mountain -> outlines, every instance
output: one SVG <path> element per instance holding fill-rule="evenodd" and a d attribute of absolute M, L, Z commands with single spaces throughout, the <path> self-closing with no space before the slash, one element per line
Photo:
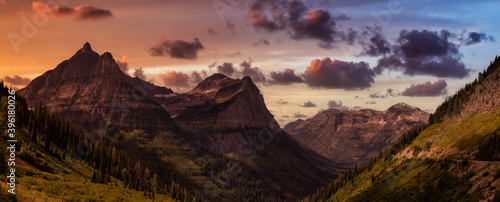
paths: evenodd
<path fill-rule="evenodd" d="M 387 149 L 376 159 L 356 170 L 346 172 L 328 186 L 320 190 L 315 194 L 307 197 L 302 201 L 364 201 L 368 200 L 375 201 L 500 201 L 500 192 L 498 188 L 500 184 L 500 106 L 497 105 L 499 93 L 500 79 L 500 58 L 496 57 L 487 69 L 479 74 L 478 79 L 468 84 L 441 104 L 429 118 L 430 124 L 423 130 L 416 130 L 403 137 L 394 145 Z"/>
<path fill-rule="evenodd" d="M 266 107 L 263 96 L 258 88 L 248 76 L 241 79 L 233 79 L 221 74 L 214 74 L 203 81 L 192 90 L 186 93 L 161 97 L 160 104 L 174 117 L 174 121 L 179 124 L 181 128 L 185 130 L 189 140 L 212 152 L 228 155 L 245 163 L 272 180 L 285 190 L 291 190 L 296 197 L 312 191 L 319 185 L 326 184 L 342 167 L 311 150 L 303 147 L 279 127 L 273 116 Z"/>
<path fill-rule="evenodd" d="M 6 135 L 0 138 L 0 146 L 4 148 L 15 146 L 15 161 L 11 161 L 7 149 L 0 150 L 0 174 L 6 176 L 11 175 L 11 168 L 15 169 L 15 189 L 6 183 L 0 183 L 0 201 L 66 201 L 70 200 L 111 201 L 150 201 L 154 200 L 165 201 L 176 201 L 193 197 L 182 193 L 177 196 L 170 194 L 166 187 L 160 186 L 156 174 L 151 172 L 143 165 L 129 165 L 128 156 L 121 150 L 117 150 L 114 146 L 103 149 L 102 144 L 93 146 L 82 144 L 85 138 L 81 133 L 75 132 L 70 123 L 61 120 L 53 113 L 39 107 L 28 111 L 27 102 L 18 94 L 15 98 L 16 118 L 16 131 L 15 135 L 16 143 L 9 143 Z M 0 81 L 0 130 L 6 131 L 8 119 L 7 98 L 11 93 Z M 86 146 L 93 149 L 85 151 L 88 155 L 81 155 L 79 151 Z M 9 162 L 15 162 L 14 167 L 10 167 Z M 142 182 L 153 182 L 139 184 L 139 176 Z M 7 191 L 12 190 L 15 194 L 11 194 Z M 180 192 L 180 187 L 175 191 Z"/>
<path fill-rule="evenodd" d="M 48 137 L 56 131 L 60 130 L 56 127 L 50 128 L 50 120 L 60 118 L 75 125 L 74 131 L 83 134 L 82 139 L 73 143 L 80 145 L 78 149 L 67 151 L 85 159 L 90 158 L 92 152 L 85 150 L 95 147 L 114 147 L 118 150 L 124 151 L 132 166 L 136 164 L 145 165 L 151 174 L 158 174 L 158 183 L 170 185 L 179 184 L 175 189 L 189 189 L 200 188 L 211 179 L 206 170 L 204 162 L 213 162 L 215 157 L 186 139 L 168 112 L 153 100 L 155 94 L 169 94 L 173 93 L 170 89 L 155 86 L 138 78 L 132 78 L 121 71 L 110 53 L 100 55 L 93 51 L 88 42 L 70 58 L 62 62 L 55 68 L 34 79 L 27 87 L 18 91 L 20 96 L 25 97 L 28 107 L 34 111 L 47 111 L 53 113 L 54 118 L 41 118 L 37 116 L 32 125 L 40 124 L 43 130 L 38 132 L 39 137 Z M 67 134 L 54 137 L 54 141 L 67 141 Z M 176 182 L 170 177 L 175 174 Z M 62 148 L 66 148 L 63 143 Z"/>
<path fill-rule="evenodd" d="M 369 109 L 343 111 L 331 108 L 320 112 L 314 116 L 306 120 L 298 120 L 285 125 L 284 130 L 300 143 L 310 148 L 320 154 L 338 163 L 342 163 L 348 166 L 353 166 L 356 164 L 364 164 L 371 158 L 377 155 L 383 149 L 388 146 L 392 145 L 406 132 L 415 127 L 426 125 L 429 116 L 426 112 L 403 103 L 399 103 L 390 107 L 384 111 L 380 111 Z"/>
<path fill-rule="evenodd" d="M 158 104 L 151 99 L 156 92 L 165 94 L 172 93 L 170 89 L 155 86 L 139 79 L 130 77 L 121 71 L 110 53 L 98 54 L 92 50 L 90 44 L 86 43 L 75 55 L 59 64 L 56 68 L 47 72 L 33 80 L 29 85 L 17 92 L 26 98 L 31 108 L 40 103 L 48 108 L 52 112 L 57 112 L 68 120 L 76 124 L 79 130 L 102 128 L 107 130 L 112 129 L 142 129 L 172 127 L 176 126 L 169 114 L 163 110 Z"/>
<path fill-rule="evenodd" d="M 177 94 L 164 87 L 157 87 L 138 78 L 132 78 L 121 72 L 110 53 L 98 54 L 92 50 L 90 44 L 86 43 L 75 55 L 32 81 L 27 87 L 19 91 L 33 111 L 53 113 L 53 117 L 38 120 L 39 116 L 29 125 L 39 124 L 41 129 L 34 133 L 43 138 L 44 146 L 54 144 L 62 147 L 69 142 L 88 148 L 92 152 L 110 155 L 112 147 L 124 152 L 134 170 L 120 169 L 127 175 L 123 175 L 113 166 L 102 163 L 104 158 L 94 155 L 81 148 L 69 152 L 78 155 L 100 170 L 110 169 L 117 177 L 146 175 L 145 170 L 158 175 L 158 183 L 170 191 L 171 198 L 192 194 L 210 200 L 241 201 L 293 201 L 313 192 L 321 185 L 326 185 L 339 171 L 341 167 L 311 150 L 303 147 L 280 128 L 265 105 L 262 94 L 249 77 L 238 80 L 218 74 L 209 77 L 188 93 Z M 51 133 L 58 130 L 58 124 L 49 124 L 58 117 L 75 124 L 76 130 L 82 134 L 77 140 L 68 141 L 64 133 Z M 142 190 L 151 181 L 130 177 L 122 179 L 133 187 Z"/>

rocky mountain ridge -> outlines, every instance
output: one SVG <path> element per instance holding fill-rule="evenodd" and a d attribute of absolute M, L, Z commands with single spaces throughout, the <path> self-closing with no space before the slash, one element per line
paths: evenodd
<path fill-rule="evenodd" d="M 299 142 L 326 157 L 336 162 L 351 166 L 365 163 L 372 157 L 376 156 L 382 149 L 395 143 L 396 140 L 407 131 L 417 126 L 421 126 L 426 124 L 429 116 L 426 112 L 403 103 L 399 103 L 383 111 L 368 109 L 345 111 L 331 108 L 320 112 L 314 116 L 306 120 L 300 120 L 287 124 L 283 129 Z"/>

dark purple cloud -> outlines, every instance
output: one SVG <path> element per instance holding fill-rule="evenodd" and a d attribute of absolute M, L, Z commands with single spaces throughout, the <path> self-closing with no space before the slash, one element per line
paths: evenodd
<path fill-rule="evenodd" d="M 373 27 L 366 27 L 366 30 L 363 32 L 363 36 L 367 38 L 367 41 L 361 40 L 360 43 L 363 49 L 363 52 L 359 55 L 362 56 L 374 56 L 372 57 L 379 56 L 389 54 L 391 51 L 391 45 L 382 34 L 381 32 L 381 28 L 379 27 L 371 28 Z"/>
<path fill-rule="evenodd" d="M 341 14 L 337 16 L 332 16 L 328 11 L 320 9 L 316 10 L 310 10 L 302 1 L 296 0 L 290 1 L 286 0 L 282 1 L 256 0 L 250 7 L 246 15 L 246 18 L 251 20 L 254 27 L 258 30 L 264 30 L 269 32 L 282 31 L 287 31 L 292 39 L 298 40 L 309 39 L 320 40 L 319 46 L 323 48 L 332 48 L 331 44 L 338 39 L 343 39 L 346 34 L 336 28 L 336 24 L 335 20 L 346 20 L 350 18 L 344 14 Z"/>
<path fill-rule="evenodd" d="M 229 21 L 226 23 L 226 28 L 232 32 L 232 33 L 236 35 L 237 33 L 236 27 L 235 24 Z"/>
<path fill-rule="evenodd" d="M 307 118 L 308 116 L 304 114 L 302 114 L 299 112 L 297 113 L 293 113 L 295 114 L 291 117 L 294 118 Z"/>
<path fill-rule="evenodd" d="M 261 38 L 261 39 L 257 41 L 252 43 L 253 48 L 254 47 L 261 46 L 265 46 L 270 45 L 270 42 L 268 40 Z"/>
<path fill-rule="evenodd" d="M 276 102 L 279 104 L 288 104 L 289 102 L 285 100 L 281 99 Z"/>
<path fill-rule="evenodd" d="M 493 36 L 488 36 L 486 33 L 482 32 L 469 32 L 467 37 L 464 37 L 460 38 L 461 43 L 467 45 L 471 45 L 475 44 L 480 43 L 483 41 L 489 41 L 494 42 L 495 40 Z"/>
<path fill-rule="evenodd" d="M 7 76 L 6 76 L 3 78 L 5 82 L 10 83 L 12 85 L 27 86 L 31 81 L 32 80 L 26 77 L 22 77 L 18 75 L 14 75 L 13 77 Z"/>
<path fill-rule="evenodd" d="M 318 106 L 310 101 L 308 101 L 306 102 L 302 105 L 300 106 L 302 107 L 309 108 L 313 108 Z"/>
<path fill-rule="evenodd" d="M 217 71 L 220 73 L 224 74 L 228 76 L 232 76 L 236 71 L 236 70 L 233 65 L 232 63 L 228 63 L 226 62 L 221 65 L 217 66 Z"/>
<path fill-rule="evenodd" d="M 305 82 L 309 86 L 313 88 L 343 89 L 353 90 L 369 88 L 373 82 L 374 83 L 375 72 L 371 69 L 367 63 L 363 62 L 356 63 L 337 60 L 332 60 L 327 57 L 321 60 L 317 59 L 312 61 L 310 66 L 308 67 L 304 74 Z"/>
<path fill-rule="evenodd" d="M 209 34 L 216 35 L 219 33 L 214 29 L 212 28 L 207 28 L 207 31 Z"/>
<path fill-rule="evenodd" d="M 146 75 L 145 77 L 144 72 L 142 68 L 136 68 L 134 73 L 134 77 L 140 78 L 142 80 L 146 80 Z"/>
<path fill-rule="evenodd" d="M 62 6 L 56 6 L 56 7 L 39 2 L 33 2 L 32 5 L 33 10 L 38 12 L 42 12 L 58 17 L 66 17 L 68 16 L 73 17 L 77 20 L 97 20 L 106 18 L 114 16 L 110 10 L 89 6 L 79 6 L 73 9 L 68 7 Z"/>
<path fill-rule="evenodd" d="M 349 110 L 349 108 L 343 105 L 342 101 L 329 100 L 327 104 L 329 108 L 332 108 L 340 110 L 345 111 Z"/>
<path fill-rule="evenodd" d="M 272 79 L 271 83 L 283 85 L 289 85 L 293 83 L 301 83 L 304 81 L 303 80 L 300 76 L 296 75 L 293 69 L 286 68 L 283 72 L 276 72 L 272 71 L 270 74 Z"/>
<path fill-rule="evenodd" d="M 240 64 L 241 68 L 241 74 L 244 76 L 249 76 L 251 77 L 253 82 L 266 82 L 267 80 L 260 68 L 256 67 L 251 67 L 251 62 L 250 62 L 245 61 Z"/>
<path fill-rule="evenodd" d="M 447 94 L 447 89 L 446 91 L 447 84 L 445 80 L 439 80 L 433 83 L 429 81 L 426 82 L 421 84 L 413 84 L 409 87 L 405 89 L 402 93 L 403 96 L 418 97 L 429 97 L 445 95 Z"/>
<path fill-rule="evenodd" d="M 207 72 L 204 70 L 202 70 L 201 73 L 197 71 L 193 71 L 191 74 L 190 79 L 192 84 L 196 85 L 203 81 L 207 76 Z"/>
<path fill-rule="evenodd" d="M 194 38 L 194 42 L 188 42 L 181 40 L 177 40 L 173 41 L 169 40 L 164 40 L 158 44 L 153 47 L 149 49 L 151 56 L 168 56 L 172 58 L 184 59 L 188 59 L 192 60 L 197 58 L 197 55 L 199 51 L 204 49 L 204 47 L 198 38 Z"/>
<path fill-rule="evenodd" d="M 402 30 L 397 40 L 397 44 L 393 47 L 392 54 L 386 55 L 378 61 L 378 65 L 373 69 L 380 75 L 384 69 L 395 70 L 402 70 L 404 74 L 412 76 L 417 75 L 426 75 L 439 77 L 458 78 L 463 78 L 469 75 L 470 71 L 461 60 L 462 56 L 458 50 L 458 46 L 448 41 L 451 33 L 446 30 L 442 30 L 440 33 L 431 31 L 424 30 L 420 31 L 414 30 L 410 31 Z"/>

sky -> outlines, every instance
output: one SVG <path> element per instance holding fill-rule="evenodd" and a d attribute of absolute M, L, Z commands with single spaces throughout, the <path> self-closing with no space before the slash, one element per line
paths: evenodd
<path fill-rule="evenodd" d="M 330 108 L 353 110 L 366 108 L 384 110 L 397 103 L 403 102 L 431 113 L 446 98 L 474 79 L 499 53 L 500 27 L 498 23 L 500 2 L 484 0 L 475 1 L 457 0 L 432 1 L 428 0 L 225 0 L 106 0 L 48 0 L 42 1 L 0 0 L 0 79 L 18 89 L 24 87 L 33 79 L 70 57 L 88 41 L 97 53 L 111 52 L 124 73 L 170 88 L 179 93 L 188 91 L 204 78 L 215 73 L 223 73 L 234 78 L 251 77 L 263 94 L 267 106 L 281 125 L 300 118 L 304 119 L 313 116 L 320 111 Z"/>

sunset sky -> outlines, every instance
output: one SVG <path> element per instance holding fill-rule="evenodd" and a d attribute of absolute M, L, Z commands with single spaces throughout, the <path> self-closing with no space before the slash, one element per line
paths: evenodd
<path fill-rule="evenodd" d="M 447 97 L 475 78 L 500 51 L 499 1 L 431 0 L 196 0 L 85 0 L 56 0 L 46 1 L 0 0 L 0 59 L 0 78 L 18 88 L 22 88 L 32 80 L 73 55 L 85 42 L 89 42 L 97 53 L 111 52 L 123 70 L 131 76 L 137 75 L 160 86 L 171 88 L 176 92 L 187 92 L 201 79 L 219 72 L 238 79 L 248 74 L 262 91 L 268 107 L 282 125 L 298 118 L 311 117 L 319 111 L 331 107 L 346 109 L 370 108 L 384 110 L 396 103 L 403 102 L 431 112 Z M 143 74 L 139 74 L 138 68 L 142 68 Z"/>

